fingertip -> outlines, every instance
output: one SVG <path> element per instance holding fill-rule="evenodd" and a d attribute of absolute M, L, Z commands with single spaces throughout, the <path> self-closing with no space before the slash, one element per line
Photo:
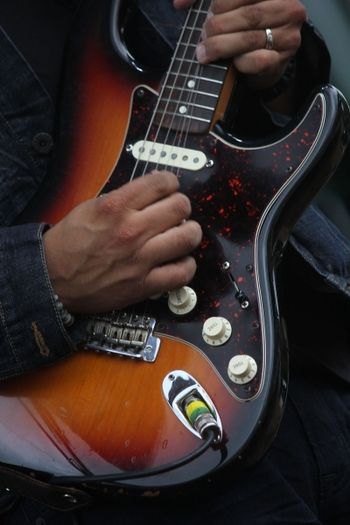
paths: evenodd
<path fill-rule="evenodd" d="M 173 0 L 173 4 L 176 9 L 181 9 L 186 8 L 193 4 L 194 2 L 194 0 Z"/>
<path fill-rule="evenodd" d="M 197 46 L 196 51 L 196 57 L 199 63 L 204 64 L 208 61 L 207 57 L 207 53 L 205 45 L 202 43 L 201 43 Z"/>
<path fill-rule="evenodd" d="M 166 177 L 174 183 L 178 188 L 179 184 L 179 180 L 178 176 L 174 173 L 168 170 L 155 170 L 156 173 L 161 177 Z"/>
<path fill-rule="evenodd" d="M 194 277 L 197 270 L 197 263 L 195 259 L 192 255 L 188 255 L 181 258 L 176 261 L 171 265 L 172 277 L 173 277 L 171 289 L 179 288 L 186 285 L 192 281 Z M 169 267 L 170 270 L 170 264 Z"/>

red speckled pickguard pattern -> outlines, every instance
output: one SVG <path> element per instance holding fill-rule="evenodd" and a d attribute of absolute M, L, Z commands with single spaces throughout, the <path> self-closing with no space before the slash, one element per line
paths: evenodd
<path fill-rule="evenodd" d="M 283 139 L 271 144 L 252 148 L 239 147 L 228 144 L 213 134 L 188 136 L 185 143 L 186 147 L 204 152 L 208 160 L 213 162 L 213 166 L 196 171 L 183 170 L 178 173 L 181 183 L 181 188 L 191 199 L 194 218 L 201 224 L 204 234 L 202 244 L 196 255 L 198 264 L 197 274 L 190 286 L 195 290 L 198 300 L 196 307 L 191 313 L 184 316 L 176 316 L 168 309 L 166 297 L 146 303 L 146 311 L 157 320 L 156 331 L 186 340 L 201 349 L 216 368 L 229 388 L 241 399 L 251 398 L 259 390 L 263 366 L 261 320 L 258 303 L 254 265 L 254 246 L 257 229 L 262 217 L 274 196 L 293 175 L 295 168 L 302 163 L 316 139 L 322 117 L 322 107 L 315 103 L 305 120 Z M 178 145 L 178 137 L 168 130 L 154 129 L 147 136 L 147 131 L 155 100 L 155 96 L 143 88 L 141 97 L 136 94 L 125 146 L 132 145 L 146 137 L 157 142 Z M 254 381 L 245 386 L 235 385 L 228 379 L 227 368 L 230 359 L 237 354 L 250 354 L 258 363 L 258 373 Z M 202 339 L 202 327 L 205 320 L 213 316 L 221 316 L 228 319 L 232 327 L 232 334 L 228 342 L 213 348 Z M 135 159 L 125 147 L 118 164 L 103 191 L 109 190 L 128 181 L 135 166 Z M 231 274 L 250 302 L 248 310 L 243 310 L 235 296 L 235 290 L 228 273 L 222 269 L 223 262 L 229 262 Z M 136 168 L 136 176 L 141 175 L 156 166 L 140 162 Z"/>

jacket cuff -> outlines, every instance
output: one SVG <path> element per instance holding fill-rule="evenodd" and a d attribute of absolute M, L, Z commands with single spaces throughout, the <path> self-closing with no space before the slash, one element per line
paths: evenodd
<path fill-rule="evenodd" d="M 77 342 L 82 339 L 85 328 L 85 323 L 79 319 L 69 329 L 64 326 L 56 304 L 46 265 L 42 239 L 42 235 L 46 226 L 42 224 L 30 224 L 1 229 L 0 238 L 0 380 L 29 371 L 33 369 L 51 364 L 71 354 L 76 348 Z"/>

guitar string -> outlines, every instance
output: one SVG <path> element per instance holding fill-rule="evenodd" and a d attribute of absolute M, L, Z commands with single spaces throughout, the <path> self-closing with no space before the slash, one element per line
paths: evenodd
<path fill-rule="evenodd" d="M 188 32 L 187 42 L 183 42 L 183 54 L 182 59 L 176 58 L 179 62 L 179 72 L 181 71 L 184 78 L 182 85 L 179 88 L 176 86 L 179 92 L 179 101 L 185 104 L 185 107 L 189 108 L 189 114 L 187 111 L 185 116 L 181 117 L 179 113 L 172 112 L 172 120 L 171 124 L 168 128 L 166 143 L 170 142 L 169 136 L 173 127 L 175 127 L 174 134 L 174 140 L 172 146 L 176 146 L 176 144 L 180 147 L 186 145 L 191 127 L 191 122 L 193 118 L 196 106 L 196 99 L 198 99 L 198 93 L 197 89 L 191 89 L 189 92 L 186 87 L 186 83 L 191 77 L 200 78 L 200 74 L 204 66 L 200 64 L 196 58 L 196 52 L 194 48 L 193 55 L 186 59 L 187 49 L 187 44 L 198 45 L 201 38 L 201 32 L 198 38 L 194 36 L 196 31 L 200 31 L 203 29 L 199 25 L 199 21 L 201 13 L 207 13 L 210 4 L 210 0 L 206 9 L 202 9 L 207 0 L 202 0 L 194 5 L 188 17 L 186 29 Z M 187 73 L 184 71 L 183 64 L 187 59 L 188 63 Z M 177 128 L 174 123 L 177 118 L 182 124 Z M 193 13 L 196 13 L 190 26 L 189 22 Z M 176 171 L 178 177 L 181 168 L 179 165 Z"/>
<path fill-rule="evenodd" d="M 190 9 L 185 23 L 183 27 L 179 38 L 176 45 L 175 51 L 173 54 L 171 61 L 164 79 L 163 84 L 156 103 L 153 113 L 152 119 L 151 119 L 143 141 L 143 147 L 145 147 L 146 142 L 150 135 L 152 128 L 154 124 L 155 116 L 159 110 L 159 107 L 162 99 L 162 95 L 164 91 L 164 86 L 167 85 L 176 57 L 185 29 L 187 25 L 190 14 L 191 9 Z M 131 176 L 130 180 L 133 180 L 136 174 L 137 169 L 141 160 L 141 152 L 136 161 Z M 150 156 L 146 162 L 145 160 L 144 172 L 139 176 L 144 176 L 148 170 L 148 165 L 150 162 Z M 162 120 L 158 127 L 161 128 Z"/>
<path fill-rule="evenodd" d="M 160 93 L 157 106 L 154 115 L 157 114 L 161 102 L 164 98 L 164 92 L 169 88 L 169 94 L 165 100 L 165 107 L 156 132 L 153 144 L 157 143 L 160 131 L 163 127 L 167 128 L 165 140 L 161 142 L 169 146 L 171 142 L 169 138 L 171 133 L 174 133 L 173 143 L 170 145 L 173 147 L 186 144 L 191 123 L 191 115 L 187 118 L 180 118 L 181 125 L 179 130 L 173 129 L 175 121 L 179 117 L 173 110 L 171 116 L 171 121 L 168 126 L 164 126 L 165 120 L 172 102 L 177 97 L 174 97 L 174 92 L 176 88 L 176 79 L 181 71 L 186 79 L 191 71 L 193 64 L 196 64 L 196 74 L 198 77 L 201 66 L 195 58 L 195 51 L 187 67 L 187 72 L 185 73 L 183 67 L 188 48 L 187 44 L 193 41 L 193 34 L 199 29 L 198 22 L 202 10 L 203 4 L 206 0 L 200 0 L 199 6 L 195 5 L 190 9 L 175 51 L 173 55 L 171 65 L 169 68 Z M 183 95 L 185 91 L 182 84 L 179 90 L 179 100 L 185 103 Z M 193 95 L 197 95 L 192 90 L 187 96 L 187 105 L 193 99 Z M 144 167 L 142 177 L 148 172 L 148 161 Z M 192 22 L 192 26 L 188 25 L 193 13 L 195 13 L 194 21 Z M 169 79 L 172 74 L 174 78 L 174 83 L 169 83 Z M 177 73 L 174 72 L 174 64 L 177 60 Z M 146 311 L 149 303 L 146 299 L 144 306 Z M 188 31 L 187 40 L 183 37 L 186 31 Z M 180 167 L 174 172 L 179 176 Z M 195 105 L 187 107 L 191 107 L 191 112 L 193 113 Z M 180 58 L 180 51 L 182 45 L 182 55 Z M 158 161 L 156 168 L 160 165 Z M 165 164 L 165 169 L 169 167 Z M 175 106 L 179 102 L 175 102 Z"/>
<path fill-rule="evenodd" d="M 191 15 L 194 10 L 194 7 L 190 8 L 184 25 L 181 32 L 180 38 L 179 38 L 169 67 L 163 82 L 162 88 L 159 95 L 148 129 L 147 129 L 145 138 L 143 142 L 143 148 L 147 140 L 150 136 L 152 128 L 154 124 L 155 116 L 160 113 L 159 110 L 161 102 L 166 99 L 163 97 L 166 86 L 171 86 L 169 79 L 170 75 L 174 75 L 175 79 L 179 74 L 181 69 L 181 65 L 184 60 L 186 49 L 185 45 L 183 45 L 183 53 L 182 60 L 179 56 L 179 49 L 183 41 L 183 37 L 188 25 Z M 155 139 L 153 141 L 154 145 L 164 124 L 164 120 L 171 101 L 171 95 L 174 91 L 174 86 L 172 86 L 170 90 L 170 95 L 167 100 L 160 122 L 158 126 Z M 130 181 L 134 178 L 141 159 L 141 154 L 136 160 Z M 150 155 L 147 161 L 145 161 L 144 169 L 140 176 L 145 175 L 149 170 L 148 166 L 151 162 Z M 179 61 L 178 70 L 175 72 L 174 64 L 175 60 Z M 200 6 L 202 7 L 204 0 L 200 0 Z M 175 117 L 173 114 L 172 121 L 172 125 Z M 171 126 L 168 127 L 168 137 L 170 133 L 169 129 Z M 199 15 L 197 13 L 197 21 Z M 176 132 L 175 136 L 174 140 L 176 140 Z M 183 118 L 183 121 L 188 120 Z M 169 167 L 166 164 L 165 167 Z"/>
<path fill-rule="evenodd" d="M 186 82 L 192 78 L 190 77 L 200 78 L 200 73 L 203 68 L 196 58 L 195 48 L 192 55 L 188 60 L 188 65 L 187 72 L 185 72 L 180 60 L 179 71 L 182 71 L 184 79 L 180 88 L 176 88 L 180 91 L 179 100 L 189 109 L 189 113 L 186 112 L 186 116 L 180 118 L 178 113 L 172 112 L 172 122 L 168 129 L 165 142 L 169 143 L 169 136 L 173 127 L 176 127 L 175 120 L 178 118 L 181 124 L 174 132 L 175 134 L 172 146 L 178 145 L 180 147 L 186 145 L 191 127 L 191 121 L 194 115 L 196 105 L 195 102 L 198 97 L 198 93 L 196 89 L 192 89 L 186 93 Z M 196 13 L 196 15 L 192 25 L 188 28 L 189 34 L 187 43 L 183 43 L 184 49 L 182 60 L 185 64 L 187 49 L 187 44 L 199 43 L 201 38 L 201 33 L 197 41 L 197 37 L 192 38 L 196 31 L 201 31 L 198 22 L 200 16 L 203 11 L 202 7 L 205 0 L 201 0 L 198 6 L 194 6 L 190 14 L 189 21 L 192 13 Z M 176 173 L 179 177 L 180 166 L 178 166 Z"/>
<path fill-rule="evenodd" d="M 203 5 L 207 1 L 209 5 L 211 0 L 199 0 L 189 11 L 184 25 L 179 38 L 162 86 L 145 138 L 143 142 L 144 147 L 154 125 L 155 116 L 159 113 L 159 108 L 163 99 L 166 101 L 165 108 L 157 128 L 153 144 L 156 144 L 161 129 L 162 129 L 174 96 L 174 91 L 177 87 L 175 81 L 183 67 L 187 51 L 187 44 L 193 41 L 193 35 L 196 30 L 199 30 L 198 23 L 200 15 L 204 12 Z M 180 130 L 174 131 L 174 137 L 172 146 L 186 144 L 187 139 L 191 123 L 191 114 L 186 118 L 179 119 L 182 124 Z M 194 73 L 198 78 L 201 66 L 196 59 L 194 50 L 192 58 L 189 62 L 187 73 L 184 78 L 191 72 L 191 67 L 196 64 Z M 174 120 L 180 117 L 173 111 L 170 124 L 167 128 L 167 132 L 164 144 L 170 145 L 169 135 L 173 132 Z M 195 106 L 194 102 L 197 95 L 196 90 L 191 90 L 187 95 L 187 105 L 191 102 L 190 111 L 193 113 Z M 144 325 L 150 317 L 148 312 L 149 308 L 149 300 L 145 300 L 143 304 L 142 323 Z M 141 154 L 136 160 L 130 180 L 134 178 L 138 167 L 141 161 Z M 132 320 L 138 315 L 134 304 L 131 308 L 130 320 L 128 324 L 132 327 Z M 151 161 L 149 153 L 149 159 L 144 163 L 143 171 L 139 176 L 144 176 L 149 170 L 148 166 Z M 179 90 L 179 99 L 183 101 L 185 91 L 183 85 Z M 196 13 L 191 27 L 188 25 L 193 13 Z M 170 87 L 169 96 L 165 99 L 164 94 L 165 90 Z M 172 74 L 175 80 L 173 84 L 169 82 L 169 79 Z M 187 43 L 184 38 L 184 34 L 188 30 Z M 174 64 L 177 60 L 177 72 L 174 71 Z M 182 58 L 178 55 L 182 45 Z M 175 172 L 178 177 L 180 168 L 179 166 Z M 159 163 L 155 164 L 158 168 Z M 169 167 L 165 164 L 165 168 Z M 138 309 L 141 307 L 139 303 Z"/>
<path fill-rule="evenodd" d="M 178 69 L 177 74 L 171 73 L 175 78 L 179 77 L 183 79 L 178 87 L 175 80 L 170 86 L 170 92 L 167 100 L 168 108 L 173 102 L 174 106 L 181 103 L 190 108 L 190 112 L 183 116 L 179 112 L 171 111 L 171 121 L 167 128 L 167 132 L 164 143 L 168 145 L 170 143 L 169 136 L 173 131 L 174 137 L 172 145 L 173 147 L 186 145 L 191 126 L 191 122 L 195 109 L 195 100 L 197 96 L 196 90 L 186 91 L 185 84 L 193 75 L 198 77 L 202 67 L 196 59 L 194 49 L 193 54 L 188 60 L 187 71 L 184 70 L 183 64 L 186 64 L 186 57 L 188 49 L 188 44 L 199 43 L 200 38 L 193 37 L 196 31 L 201 31 L 198 22 L 202 9 L 204 0 L 202 0 L 193 7 L 188 16 L 184 31 L 188 31 L 187 42 L 182 38 L 179 42 L 183 49 L 181 59 L 176 52 L 174 57 L 178 62 Z M 190 26 L 189 23 L 194 12 L 195 16 Z M 174 96 L 174 92 L 177 89 L 179 93 L 178 97 Z M 178 177 L 180 169 L 180 165 L 175 172 Z M 176 119 L 180 122 L 179 128 L 176 125 Z M 163 114 L 163 119 L 165 118 L 166 110 Z M 164 91 L 168 85 L 165 83 Z"/>
<path fill-rule="evenodd" d="M 153 111 L 153 115 L 151 119 L 143 141 L 143 146 L 144 148 L 151 131 L 154 124 L 155 116 L 157 114 L 162 98 L 162 94 L 165 88 L 164 87 L 168 82 L 176 57 L 181 42 L 187 26 L 190 15 L 192 9 L 190 9 L 185 23 L 182 29 L 181 34 L 177 42 L 176 48 L 174 52 L 164 80 L 163 86 L 157 99 L 155 107 Z M 133 170 L 130 177 L 130 182 L 135 178 L 138 167 L 141 161 L 141 152 L 136 159 Z M 142 317 L 144 323 L 150 317 L 148 314 L 148 300 L 145 300 L 143 306 L 143 312 Z M 150 162 L 150 155 L 148 159 L 144 164 L 143 172 L 141 172 L 140 176 L 143 176 L 149 171 L 148 166 Z M 136 305 L 132 305 L 130 319 L 134 319 L 137 312 Z M 159 124 L 158 131 L 161 127 L 163 118 Z M 137 306 L 138 310 L 140 307 L 140 303 Z M 158 136 L 159 130 L 156 135 L 156 137 Z M 118 319 L 120 315 L 118 312 Z M 123 308 L 122 311 L 126 311 Z M 124 326 L 126 325 L 122 323 Z"/>
<path fill-rule="evenodd" d="M 165 86 L 170 85 L 169 78 L 172 73 L 176 79 L 181 69 L 181 65 L 184 59 L 186 52 L 186 46 L 183 42 L 184 38 L 183 38 L 194 8 L 191 8 L 187 15 L 186 21 L 183 27 L 174 52 L 171 62 L 164 80 L 162 89 L 158 98 L 145 138 L 143 142 L 144 146 L 154 124 L 155 115 L 159 112 L 159 107 L 161 103 L 165 89 Z M 160 121 L 154 142 L 155 143 L 158 137 L 164 121 L 166 113 L 166 108 Z M 146 300 L 143 306 L 143 313 L 142 315 L 144 320 L 149 318 L 148 311 L 148 301 Z M 136 160 L 130 180 L 131 180 L 135 177 L 136 171 L 141 160 L 140 155 Z M 148 171 L 148 165 L 150 162 L 150 157 L 146 163 L 140 176 L 144 176 Z M 178 58 L 181 43 L 183 46 L 183 53 L 182 60 Z M 178 69 L 177 73 L 173 73 L 175 60 L 178 60 Z M 171 101 L 171 95 L 174 90 L 173 86 L 170 91 L 170 95 L 166 107 L 170 105 Z M 132 310 L 131 318 L 133 318 L 137 309 L 133 305 Z M 197 12 L 196 20 L 194 25 L 196 25 L 200 14 Z M 202 7 L 204 0 L 200 0 L 200 10 Z M 169 127 L 167 135 L 167 139 L 169 138 L 170 132 Z M 178 141 L 181 142 L 181 135 Z M 175 135 L 174 141 L 176 141 L 176 133 Z M 184 123 L 186 119 L 182 119 Z M 174 116 L 171 118 L 174 120 Z"/>
<path fill-rule="evenodd" d="M 196 53 L 194 48 L 192 56 L 188 55 L 188 44 L 193 43 L 198 44 L 201 38 L 201 28 L 199 25 L 200 14 L 207 13 L 207 9 L 203 9 L 203 4 L 209 4 L 205 7 L 209 8 L 210 0 L 200 0 L 190 9 L 188 14 L 179 39 L 169 68 L 162 87 L 154 114 L 155 115 L 159 114 L 159 108 L 162 100 L 165 100 L 165 107 L 156 132 L 153 144 L 158 141 L 160 130 L 164 127 L 167 129 L 165 139 L 162 143 L 174 147 L 186 144 L 191 126 L 191 119 L 195 111 L 195 102 L 198 96 L 197 90 L 186 91 L 185 84 L 191 77 L 200 78 L 200 72 L 203 67 L 196 58 Z M 171 116 L 170 123 L 166 126 L 164 126 L 165 120 L 169 114 L 169 108 L 173 105 L 180 104 L 180 102 L 187 105 L 190 110 L 186 117 L 182 117 L 173 110 L 170 114 Z M 180 88 L 176 84 L 176 80 L 181 71 L 184 79 L 180 84 Z M 146 174 L 148 170 L 148 162 L 145 164 L 142 176 Z M 144 304 L 144 315 L 149 304 L 147 299 Z M 178 101 L 174 95 L 175 89 L 178 89 Z M 177 129 L 175 122 L 177 118 L 181 124 Z M 180 165 L 174 173 L 179 177 Z M 183 67 L 186 62 L 186 56 L 189 56 L 187 67 Z M 170 91 L 165 99 L 164 94 L 166 90 Z M 171 145 L 170 137 L 172 132 L 174 135 Z M 169 82 L 171 74 L 175 81 Z M 197 31 L 200 31 L 200 36 L 194 36 Z M 177 63 L 177 71 L 175 71 L 174 63 Z M 171 149 L 167 154 L 171 156 Z M 159 161 L 155 166 L 159 168 Z M 183 37 L 187 31 L 186 38 Z M 165 164 L 165 168 L 169 167 Z"/>

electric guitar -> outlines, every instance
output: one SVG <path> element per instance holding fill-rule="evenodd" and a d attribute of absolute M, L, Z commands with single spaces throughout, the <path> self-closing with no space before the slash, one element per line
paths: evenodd
<path fill-rule="evenodd" d="M 198 0 L 189 11 L 169 67 L 161 83 L 136 60 L 125 42 L 127 9 L 119 0 L 109 1 L 93 0 L 88 4 L 81 22 L 81 38 L 71 57 L 77 75 L 67 90 L 70 121 L 63 121 L 56 175 L 60 186 L 37 202 L 34 218 L 54 223 L 80 202 L 114 188 L 157 167 L 171 169 L 180 177 L 181 188 L 192 201 L 193 217 L 201 223 L 205 236 L 197 252 L 198 270 L 191 285 L 109 315 L 99 315 L 89 321 L 89 338 L 81 351 L 54 366 L 0 384 L 0 472 L 14 485 L 27 478 L 36 486 L 79 487 L 117 491 L 122 489 L 144 493 L 166 490 L 226 473 L 258 461 L 270 446 L 282 416 L 288 381 L 288 356 L 286 338 L 277 295 L 278 266 L 292 226 L 310 200 L 333 173 L 344 152 L 347 140 L 347 106 L 339 92 L 330 85 L 321 86 L 309 101 L 303 112 L 278 134 L 252 143 L 226 133 L 221 124 L 237 79 L 230 64 L 223 62 L 199 66 L 194 53 L 211 0 Z"/>

